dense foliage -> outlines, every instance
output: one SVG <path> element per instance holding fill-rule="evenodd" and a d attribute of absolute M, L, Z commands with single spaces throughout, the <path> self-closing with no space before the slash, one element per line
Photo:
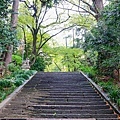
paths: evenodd
<path fill-rule="evenodd" d="M 27 48 L 29 49 L 25 49 L 25 53 L 28 58 L 29 56 L 30 62 L 31 60 L 31 65 L 34 64 L 35 60 L 40 54 L 41 50 L 45 44 L 55 36 L 67 28 L 62 28 L 58 26 L 63 23 L 64 23 L 68 20 L 69 16 L 70 15 L 67 15 L 66 14 L 61 12 L 60 14 L 57 10 L 57 9 L 52 8 L 54 16 L 49 15 L 51 10 L 49 7 L 53 5 L 55 1 L 49 0 L 45 1 L 41 1 L 37 0 L 36 1 L 32 0 L 31 2 L 26 1 L 24 5 L 23 3 L 20 7 L 19 21 L 19 25 L 22 29 L 22 31 L 24 34 L 24 38 L 25 48 Z M 64 14 L 66 15 L 64 18 L 60 16 L 64 16 Z M 29 18 L 29 22 L 28 20 Z M 57 28 L 57 32 L 56 30 Z M 29 33 L 29 37 L 28 35 Z M 32 53 L 32 57 L 31 55 Z M 28 47 L 29 45 L 29 48 Z"/>
<path fill-rule="evenodd" d="M 15 47 L 17 43 L 17 41 L 15 35 L 16 34 L 14 30 L 13 32 L 11 29 L 10 21 L 11 22 L 9 18 L 10 12 L 9 5 L 10 7 L 10 0 L 3 0 L 5 1 L 1 1 L 0 4 L 0 61 L 2 65 L 5 61 L 6 53 L 8 49 L 9 46 L 12 45 L 14 46 L 12 47 Z"/>
<path fill-rule="evenodd" d="M 17 70 L 13 72 L 12 73 L 11 75 L 7 75 L 7 76 L 1 79 L 0 80 L 0 102 L 3 100 L 12 92 L 19 86 L 23 84 L 25 81 L 26 79 L 27 81 L 30 77 L 31 76 L 34 74 L 35 74 L 36 71 L 31 70 L 27 71 L 21 70 Z"/>
<path fill-rule="evenodd" d="M 99 87 L 100 85 L 101 87 L 103 90 L 103 91 L 107 93 L 109 98 L 110 98 L 112 102 L 116 103 L 116 104 L 120 109 L 120 87 L 118 87 L 118 86 L 113 84 L 113 80 L 110 80 L 106 82 L 102 81 L 99 81 L 98 83 Z"/>
<path fill-rule="evenodd" d="M 44 71 L 45 67 L 45 63 L 43 58 L 41 57 L 37 57 L 34 63 L 31 67 L 32 70 L 40 71 Z"/>
<path fill-rule="evenodd" d="M 8 6 L 9 8 L 10 0 L 0 0 L 0 18 L 6 18 L 9 11 Z"/>
<path fill-rule="evenodd" d="M 8 76 L 0 80 L 0 101 L 4 99 L 7 95 L 20 85 L 33 74 L 29 71 L 21 71 L 22 59 L 29 57 L 31 63 L 31 69 L 39 71 L 55 71 L 53 72 L 60 71 L 66 71 L 70 72 L 77 71 L 82 71 L 86 73 L 90 77 L 94 77 L 97 71 L 99 75 L 110 76 L 109 81 L 112 77 L 116 79 L 120 79 L 120 75 L 119 71 L 120 67 L 120 23 L 119 24 L 120 18 L 120 0 L 110 0 L 114 2 L 112 2 L 107 6 L 105 8 L 101 13 L 103 6 L 98 6 L 104 1 L 99 0 L 97 4 L 91 4 L 95 0 L 91 0 L 90 4 L 86 1 L 80 0 L 78 5 L 76 1 L 66 0 L 72 5 L 78 6 L 78 13 L 83 7 L 84 14 L 73 15 L 70 20 L 69 25 L 73 24 L 74 25 L 80 26 L 79 28 L 84 31 L 88 30 L 85 35 L 85 42 L 78 38 L 74 39 L 74 34 L 73 37 L 73 46 L 71 47 L 65 46 L 67 47 L 58 47 L 50 48 L 46 50 L 47 47 L 45 46 L 48 41 L 59 33 L 66 29 L 63 28 L 60 32 L 56 33 L 52 31 L 53 35 L 50 35 L 49 32 L 55 28 L 55 30 L 59 29 L 61 23 L 66 22 L 69 18 L 69 9 L 65 8 L 64 3 L 63 6 L 64 10 L 68 10 L 68 14 L 64 15 L 58 12 L 56 7 L 55 9 L 56 19 L 51 22 L 52 16 L 47 18 L 50 19 L 49 24 L 45 24 L 47 14 L 50 8 L 55 4 L 60 2 L 57 0 L 33 0 L 32 2 L 24 1 L 21 6 L 19 17 L 19 25 L 22 31 L 20 31 L 19 35 L 20 39 L 24 39 L 24 45 L 21 51 L 20 50 L 20 55 L 12 54 L 12 62 L 8 66 L 10 76 Z M 16 33 L 11 30 L 10 19 L 10 12 L 9 5 L 11 5 L 9 0 L 0 0 L 0 62 L 2 66 L 4 63 L 5 56 L 9 46 L 12 45 L 16 48 L 17 43 L 15 35 Z M 101 85 L 104 91 L 109 92 L 109 96 L 113 102 L 116 102 L 120 107 L 120 90 L 117 86 L 113 86 L 113 81 L 101 82 L 100 83 L 101 77 L 98 83 Z M 85 54 L 82 48 L 83 41 L 84 42 L 84 46 Z M 64 16 L 67 18 L 64 19 L 60 19 Z M 116 76 L 113 72 L 117 71 Z M 79 35 L 81 37 L 84 33 Z M 40 56 L 42 52 L 42 57 Z M 88 12 L 90 15 L 89 17 Z"/>
<path fill-rule="evenodd" d="M 94 61 L 94 56 L 92 56 L 90 52 L 85 54 L 84 53 L 82 49 L 78 48 L 73 48 L 67 47 L 69 48 L 63 47 L 53 47 L 55 48 L 50 48 L 44 49 L 43 53 L 44 52 L 48 55 L 49 61 L 47 62 L 51 64 L 47 64 L 46 67 L 45 71 L 50 71 L 57 72 L 55 71 L 60 72 L 58 71 L 66 72 L 83 71 L 87 74 L 92 77 L 95 73 L 93 69 L 95 68 L 93 66 L 95 65 Z M 89 61 L 89 56 L 91 59 L 91 61 Z M 93 65 L 92 67 L 89 65 Z"/>
<path fill-rule="evenodd" d="M 119 21 L 120 19 L 119 15 L 120 9 L 120 3 L 114 2 L 113 2 L 109 5 L 108 5 L 102 13 L 101 19 L 100 19 L 95 27 L 90 31 L 88 31 L 86 35 L 85 46 L 86 49 L 91 49 L 98 52 L 97 67 L 99 71 L 99 73 L 102 73 L 103 75 L 112 76 L 112 77 L 114 76 L 113 71 L 116 70 L 117 70 L 118 73 L 117 74 L 119 73 L 120 63 L 120 36 L 120 25 Z"/>

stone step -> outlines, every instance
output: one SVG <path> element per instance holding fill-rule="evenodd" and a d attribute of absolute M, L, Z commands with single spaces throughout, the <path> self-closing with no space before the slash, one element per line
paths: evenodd
<path fill-rule="evenodd" d="M 71 100 L 71 102 L 78 101 L 76 102 L 83 101 L 89 101 L 87 102 L 92 101 L 99 101 L 97 102 L 102 101 L 104 101 L 100 98 L 51 98 L 53 97 L 49 98 L 43 98 L 37 97 L 33 99 L 41 101 L 47 101 L 45 100 L 50 101 L 66 101 L 70 102 Z"/>
<path fill-rule="evenodd" d="M 56 93 L 66 93 L 64 94 L 68 93 L 66 94 L 73 93 L 89 93 L 87 94 L 91 93 L 95 93 L 96 94 L 95 90 L 84 90 L 86 91 L 82 90 L 70 90 L 58 89 L 59 90 L 46 89 L 47 88 L 41 89 L 42 88 L 38 89 L 38 91 L 43 92 Z M 26 92 L 30 93 L 34 91 L 34 89 L 23 89 L 22 91 L 22 95 L 23 94 L 27 93 Z M 24 93 L 24 92 L 25 92 L 25 93 Z"/>
<path fill-rule="evenodd" d="M 76 96 L 82 95 L 86 96 L 90 96 L 93 95 L 91 96 L 95 95 L 95 96 L 99 94 L 94 93 L 96 92 L 92 93 L 84 93 L 80 92 L 76 93 L 72 92 L 73 93 L 69 92 L 71 93 L 66 92 L 60 93 L 62 92 L 55 93 L 57 92 L 43 92 L 43 94 L 48 95 L 62 95 L 67 96 L 65 95 Z"/>
<path fill-rule="evenodd" d="M 5 107 L 0 114 L 0 118 L 7 118 L 10 120 L 9 118 L 12 118 L 16 120 L 24 119 L 29 120 L 29 119 L 34 120 L 54 120 L 82 120 L 88 120 L 89 117 L 89 120 L 117 120 L 118 117 L 110 107 L 91 85 L 89 82 L 82 74 L 78 73 L 46 73 L 40 72 L 35 75 L 17 94 Z"/>
<path fill-rule="evenodd" d="M 100 98 L 102 97 L 97 94 L 81 94 L 83 93 L 79 94 L 71 94 L 73 95 L 69 94 L 40 94 L 38 93 L 39 94 L 38 97 L 40 97 L 41 99 L 41 97 L 45 98 L 49 97 L 54 98 L 67 98 L 65 97 L 69 98 L 67 97 L 72 98 L 70 97 L 75 98 L 83 98 L 81 97 L 86 98 Z M 25 96 L 25 94 L 21 94 L 21 98 Z M 37 94 L 37 93 L 36 93 L 36 94 Z"/>
<path fill-rule="evenodd" d="M 55 113 L 62 114 L 66 113 L 67 114 L 72 114 L 70 113 L 74 114 L 77 113 L 75 114 L 79 114 L 82 113 L 80 114 L 84 113 L 95 114 L 110 114 L 108 115 L 114 114 L 113 110 L 109 109 L 97 109 L 99 110 L 94 109 L 90 110 L 92 109 L 52 109 L 54 110 L 48 109 L 35 109 L 32 107 L 28 107 L 28 111 L 32 111 L 38 113 L 49 113 L 54 114 Z"/>
<path fill-rule="evenodd" d="M 36 118 L 40 118 L 38 117 L 43 118 L 80 118 L 78 119 L 85 118 L 96 118 L 97 120 L 101 118 L 105 118 L 103 119 L 107 118 L 105 119 L 112 118 L 113 119 L 117 117 L 117 115 L 113 114 L 109 115 L 111 114 L 103 114 L 105 115 L 101 114 L 86 114 L 88 113 L 84 114 L 59 114 L 53 113 L 55 114 L 50 114 L 46 113 L 48 114 L 44 113 L 37 114 L 33 113 L 35 114 L 32 113 L 32 116 Z"/>
<path fill-rule="evenodd" d="M 99 103 L 96 101 L 91 102 L 93 101 L 88 102 L 90 101 L 86 101 L 82 102 L 84 101 L 77 102 L 73 101 L 74 102 L 65 101 L 67 102 L 62 101 L 64 102 L 60 101 L 42 101 L 34 100 L 30 100 L 30 102 L 34 104 L 35 103 L 39 104 L 42 105 L 40 104 L 45 105 L 102 105 L 107 104 L 103 101 L 99 101 Z M 14 102 L 13 100 L 13 104 L 16 104 L 15 100 Z M 21 103 L 22 103 L 22 102 L 21 101 Z"/>
<path fill-rule="evenodd" d="M 41 109 L 65 109 L 63 110 L 68 109 L 85 109 L 83 110 L 92 109 L 90 110 L 99 109 L 108 109 L 111 107 L 108 105 L 34 105 L 32 106 L 28 106 L 28 108 Z"/>

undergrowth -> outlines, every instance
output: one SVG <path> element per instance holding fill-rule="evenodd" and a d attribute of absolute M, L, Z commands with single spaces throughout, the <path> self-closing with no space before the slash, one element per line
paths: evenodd
<path fill-rule="evenodd" d="M 2 101 L 11 93 L 18 87 L 24 83 L 24 81 L 29 79 L 36 71 L 32 70 L 24 71 L 26 70 L 18 70 L 13 72 L 9 75 L 5 76 L 1 79 L 0 80 L 0 103 Z"/>
<path fill-rule="evenodd" d="M 111 102 L 112 102 L 117 105 L 120 110 L 120 87 L 115 81 L 113 78 L 106 77 L 103 79 L 101 79 L 103 76 L 98 75 L 96 71 L 93 71 L 96 69 L 90 69 L 92 68 L 88 69 L 88 67 L 86 71 L 83 71 L 84 73 L 88 75 L 88 77 L 89 77 L 99 86 L 100 86 L 103 91 L 108 94 L 109 99 L 110 97 Z"/>

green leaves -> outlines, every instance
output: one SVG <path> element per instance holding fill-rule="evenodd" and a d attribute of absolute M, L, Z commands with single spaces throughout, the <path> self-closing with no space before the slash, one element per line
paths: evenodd
<path fill-rule="evenodd" d="M 83 50 L 82 50 L 78 48 L 71 48 L 59 47 L 55 47 L 53 48 L 49 48 L 49 49 L 45 51 L 47 55 L 48 54 L 50 56 L 51 60 L 52 63 L 49 65 L 49 70 L 52 71 L 79 71 L 80 69 L 80 67 L 83 61 L 84 57 L 84 55 Z"/>
<path fill-rule="evenodd" d="M 104 81 L 99 81 L 99 83 L 98 84 L 102 87 L 103 91 L 107 93 L 108 95 L 108 96 L 112 102 L 116 103 L 116 106 L 117 104 L 119 108 L 120 106 L 120 87 L 114 84 L 113 81 L 110 80 L 106 82 Z"/>
<path fill-rule="evenodd" d="M 12 86 L 12 82 L 8 80 L 0 80 L 0 87 L 5 88 L 7 88 Z"/>
<path fill-rule="evenodd" d="M 17 45 L 16 32 L 17 31 L 12 31 L 10 23 L 11 21 L 10 22 L 10 17 L 9 13 L 10 13 L 9 5 L 11 5 L 11 0 L 0 0 L 0 59 L 5 62 L 6 54 L 6 53 L 9 49 L 7 48 L 11 45 L 13 45 L 13 46 L 14 51 Z"/>
<path fill-rule="evenodd" d="M 23 84 L 24 81 L 29 79 L 29 77 L 36 73 L 36 71 L 28 70 L 29 71 L 19 70 L 21 69 L 17 70 L 10 75 L 5 77 L 6 78 L 1 79 L 0 82 L 0 102 L 5 99 L 8 95 L 14 91 L 16 87 L 18 87 Z"/>
<path fill-rule="evenodd" d="M 32 70 L 43 71 L 44 71 L 45 67 L 45 63 L 43 58 L 41 57 L 37 57 L 37 60 L 36 58 L 35 62 L 31 67 Z"/>
<path fill-rule="evenodd" d="M 113 2 L 106 7 L 105 8 L 101 15 L 101 17 L 98 22 L 97 25 L 92 28 L 92 30 L 87 32 L 85 37 L 86 37 L 84 48 L 87 50 L 91 49 L 98 52 L 98 63 L 97 65 L 99 70 L 101 70 L 100 72 L 104 74 L 104 75 L 108 75 L 112 76 L 113 70 L 115 69 L 119 69 L 120 59 L 120 40 L 120 22 L 119 24 L 120 19 L 119 14 L 120 16 L 120 4 L 118 4 L 120 1 L 118 0 L 119 2 L 117 3 L 113 1 Z"/>
<path fill-rule="evenodd" d="M 16 65 L 20 65 L 21 67 L 22 63 L 22 57 L 17 55 L 12 55 L 12 60 L 15 64 Z"/>
<path fill-rule="evenodd" d="M 96 20 L 92 17 L 91 16 L 79 15 L 76 14 L 72 16 L 69 23 L 72 24 L 83 27 L 87 29 L 91 29 L 91 28 L 96 22 Z"/>
<path fill-rule="evenodd" d="M 8 8 L 10 4 L 10 0 L 0 0 L 0 18 L 6 18 L 8 13 L 9 13 L 9 9 Z"/>

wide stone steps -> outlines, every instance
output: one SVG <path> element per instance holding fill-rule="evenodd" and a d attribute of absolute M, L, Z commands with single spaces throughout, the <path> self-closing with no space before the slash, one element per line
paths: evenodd
<path fill-rule="evenodd" d="M 9 119 L 14 119 L 18 120 L 23 119 L 42 120 L 46 119 L 49 120 L 72 120 L 76 119 L 78 120 L 82 119 L 87 120 L 88 118 L 92 120 L 117 120 L 119 119 L 117 114 L 112 110 L 110 106 L 95 89 L 87 79 L 80 73 L 44 73 L 40 72 L 35 75 L 22 89 L 16 96 L 14 96 L 12 100 L 1 110 L 0 114 L 0 118 Z"/>

